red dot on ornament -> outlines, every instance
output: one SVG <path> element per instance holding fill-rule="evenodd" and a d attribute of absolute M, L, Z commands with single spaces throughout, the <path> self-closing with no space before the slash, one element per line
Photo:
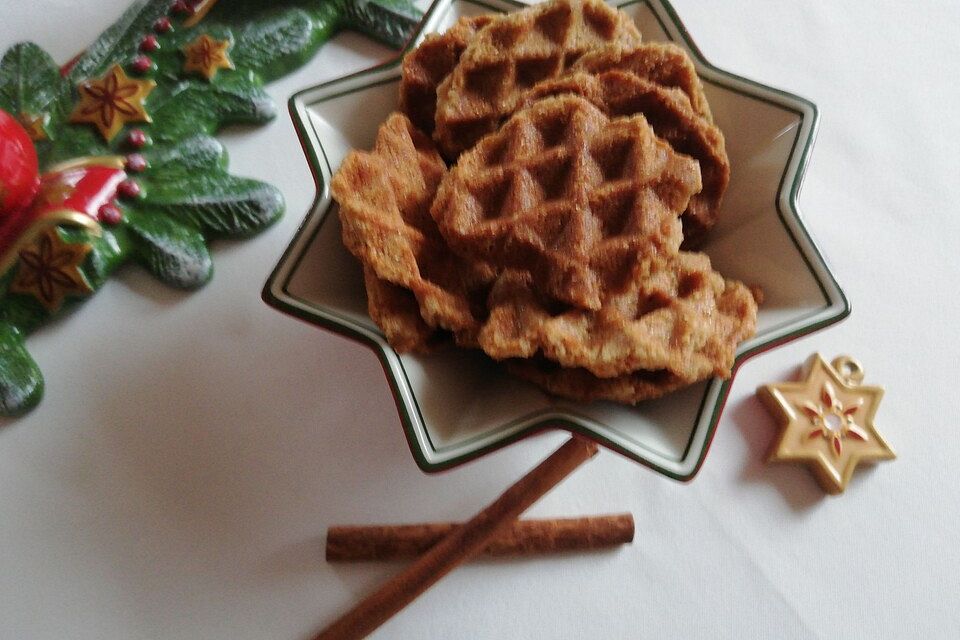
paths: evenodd
<path fill-rule="evenodd" d="M 101 206 L 98 211 L 98 219 L 102 222 L 109 225 L 115 225 L 122 221 L 123 215 L 121 211 L 117 206 L 108 203 Z"/>
<path fill-rule="evenodd" d="M 172 28 L 172 24 L 168 17 L 162 17 L 154 22 L 153 28 L 156 32 L 162 34 L 169 32 Z"/>
<path fill-rule="evenodd" d="M 117 189 L 119 195 L 125 198 L 135 198 L 139 196 L 141 192 L 141 188 L 138 182 L 128 178 L 120 183 Z"/>
<path fill-rule="evenodd" d="M 146 73 L 152 69 L 153 63 L 149 57 L 141 55 L 134 59 L 132 66 L 135 72 L 142 74 Z"/>
<path fill-rule="evenodd" d="M 127 141 L 129 145 L 135 148 L 142 148 L 148 144 L 149 140 L 145 132 L 141 129 L 132 129 L 128 134 Z"/>
<path fill-rule="evenodd" d="M 139 46 L 139 51 L 146 53 L 151 53 L 159 49 L 159 42 L 156 36 L 151 34 L 144 37 L 141 42 Z"/>
<path fill-rule="evenodd" d="M 192 15 L 194 12 L 194 7 L 185 0 L 178 0 L 171 5 L 172 12 L 183 15 Z"/>
<path fill-rule="evenodd" d="M 130 172 L 135 173 L 140 173 L 146 170 L 147 166 L 147 159 L 141 154 L 136 153 L 128 155 L 125 159 L 125 169 Z"/>

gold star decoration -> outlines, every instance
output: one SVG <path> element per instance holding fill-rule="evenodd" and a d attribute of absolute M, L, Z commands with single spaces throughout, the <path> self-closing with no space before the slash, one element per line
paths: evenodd
<path fill-rule="evenodd" d="M 19 266 L 9 288 L 10 292 L 33 295 L 51 314 L 59 309 L 67 295 L 87 295 L 93 292 L 85 277 L 80 270 L 80 266 L 93 248 L 89 243 L 67 243 L 61 237 L 55 226 L 49 226 L 32 245 L 21 250 L 19 258 Z"/>
<path fill-rule="evenodd" d="M 183 68 L 185 72 L 194 72 L 211 81 L 217 74 L 219 69 L 231 69 L 235 68 L 227 52 L 231 44 L 229 40 L 216 40 L 207 34 L 203 34 L 182 48 L 186 59 Z"/>
<path fill-rule="evenodd" d="M 814 354 L 805 365 L 802 382 L 763 385 L 758 390 L 758 395 L 781 425 L 782 431 L 770 456 L 771 461 L 798 461 L 807 463 L 825 491 L 834 494 L 843 493 L 856 467 L 860 461 L 877 461 L 893 459 L 896 455 L 874 427 L 874 418 L 883 394 L 882 387 L 862 386 L 863 370 L 859 363 L 847 356 L 838 357 L 830 365 L 818 354 Z"/>
<path fill-rule="evenodd" d="M 69 121 L 73 123 L 89 123 L 95 126 L 107 142 L 111 141 L 127 122 L 152 122 L 145 108 L 144 101 L 156 86 L 155 81 L 133 79 L 128 77 L 120 66 L 115 64 L 102 78 L 83 81 L 78 87 L 81 99 L 70 116 Z"/>
<path fill-rule="evenodd" d="M 48 133 L 46 129 L 49 118 L 49 114 L 33 114 L 26 112 L 21 112 L 18 117 L 18 120 L 32 141 L 36 142 L 48 139 Z"/>

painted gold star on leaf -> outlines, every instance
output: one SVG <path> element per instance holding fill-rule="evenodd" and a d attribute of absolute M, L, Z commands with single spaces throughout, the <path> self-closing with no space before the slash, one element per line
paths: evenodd
<path fill-rule="evenodd" d="M 18 120 L 31 139 L 35 142 L 49 139 L 46 128 L 49 118 L 49 114 L 33 114 L 26 112 L 21 112 L 18 117 Z"/>
<path fill-rule="evenodd" d="M 92 248 L 89 243 L 67 243 L 60 236 L 56 228 L 52 226 L 44 230 L 34 243 L 20 251 L 19 266 L 9 288 L 10 292 L 33 295 L 51 314 L 59 309 L 67 295 L 87 295 L 93 292 L 80 268 Z"/>
<path fill-rule="evenodd" d="M 81 99 L 68 119 L 73 123 L 89 123 L 95 126 L 106 141 L 112 140 L 125 124 L 131 122 L 151 122 L 151 118 L 145 110 L 144 101 L 157 84 L 151 80 L 130 79 L 119 65 L 114 65 L 103 78 L 84 81 L 78 87 Z"/>
<path fill-rule="evenodd" d="M 217 40 L 206 34 L 202 34 L 184 47 L 182 50 L 186 58 L 183 68 L 185 72 L 193 72 L 201 75 L 208 80 L 212 80 L 216 75 L 219 69 L 234 69 L 234 65 L 227 52 L 231 44 L 229 40 Z"/>
<path fill-rule="evenodd" d="M 807 362 L 801 382 L 763 385 L 758 390 L 758 394 L 781 425 L 783 429 L 770 456 L 770 461 L 800 461 L 808 464 L 825 491 L 835 494 L 844 492 L 858 462 L 894 459 L 895 454 L 874 427 L 874 417 L 883 394 L 881 387 L 859 385 L 863 378 L 863 369 L 854 359 L 843 356 L 828 364 L 818 353 Z"/>

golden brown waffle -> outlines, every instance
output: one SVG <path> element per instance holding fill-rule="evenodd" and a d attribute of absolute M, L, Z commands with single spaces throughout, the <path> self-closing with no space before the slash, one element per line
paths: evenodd
<path fill-rule="evenodd" d="M 611 70 L 628 71 L 636 75 L 666 87 L 680 89 L 686 94 L 694 110 L 700 115 L 712 122 L 712 116 L 701 82 L 691 59 L 684 49 L 671 43 L 644 43 L 642 44 L 622 46 L 615 44 L 598 48 L 583 55 L 571 68 L 571 72 L 585 72 L 593 74 Z"/>
<path fill-rule="evenodd" d="M 608 43 L 638 44 L 642 38 L 630 18 L 600 0 L 556 0 L 498 17 L 476 34 L 469 43 L 452 72 L 437 88 L 436 127 L 434 136 L 445 156 L 452 159 L 486 134 L 496 130 L 502 120 L 516 109 L 524 93 L 539 81 L 559 76 L 587 51 Z"/>
<path fill-rule="evenodd" d="M 755 332 L 756 304 L 749 290 L 742 283 L 726 280 L 713 271 L 708 257 L 695 253 L 682 253 L 672 256 L 640 260 L 619 282 L 610 282 L 599 311 L 587 311 L 561 306 L 537 293 L 528 275 L 504 274 L 495 285 L 488 300 L 490 314 L 479 335 L 480 347 L 494 359 L 529 358 L 540 355 L 567 368 L 583 368 L 598 377 L 611 378 L 639 371 L 665 371 L 689 382 L 730 374 L 737 343 Z"/>
<path fill-rule="evenodd" d="M 421 317 L 417 300 L 411 291 L 378 278 L 371 268 L 364 266 L 364 282 L 367 295 L 369 315 L 383 332 L 389 344 L 398 352 L 429 352 L 449 342 L 450 334 L 431 327 Z"/>
<path fill-rule="evenodd" d="M 437 87 L 452 71 L 463 52 L 478 30 L 494 19 L 492 14 L 460 18 L 446 33 L 427 35 L 420 45 L 405 57 L 402 64 L 402 74 L 400 86 L 400 111 L 406 114 L 418 129 L 428 134 L 433 133 L 437 96 Z"/>
<path fill-rule="evenodd" d="M 483 297 L 482 285 L 493 278 L 492 272 L 483 266 L 465 263 L 448 250 L 428 212 L 438 184 L 446 169 L 431 140 L 423 133 L 415 129 L 406 116 L 394 112 L 381 127 L 372 152 L 350 152 L 331 182 L 331 191 L 340 205 L 340 217 L 344 244 L 376 278 L 412 292 L 419 305 L 421 315 L 428 326 L 450 330 L 460 341 L 471 343 L 479 325 L 470 302 Z M 374 305 L 385 297 L 374 295 L 368 301 Z M 375 319 L 387 315 L 374 309 L 370 315 Z M 412 337 L 403 344 L 417 345 L 422 342 Z"/>
<path fill-rule="evenodd" d="M 517 377 L 537 385 L 553 395 L 581 402 L 588 402 L 596 400 L 605 400 L 628 404 L 635 404 L 641 401 L 657 398 L 690 384 L 687 380 L 666 371 L 638 371 L 611 378 L 600 378 L 581 368 L 565 368 L 542 358 L 510 360 L 506 362 L 506 367 L 509 372 Z"/>
<path fill-rule="evenodd" d="M 730 175 L 730 164 L 726 153 L 724 136 L 718 128 L 694 111 L 686 95 L 679 88 L 667 88 L 629 72 L 619 71 L 607 71 L 596 74 L 576 73 L 538 84 L 526 97 L 528 104 L 544 97 L 569 93 L 583 96 L 611 117 L 629 116 L 642 113 L 657 135 L 670 144 L 675 151 L 690 156 L 699 162 L 703 186 L 702 191 L 692 197 L 682 217 L 685 249 L 697 245 L 715 222 Z"/>
<path fill-rule="evenodd" d="M 531 272 L 540 289 L 553 298 L 582 308 L 598 309 L 604 281 L 635 260 L 637 255 L 673 254 L 682 240 L 678 217 L 701 186 L 697 162 L 673 151 L 668 144 L 658 138 L 642 116 L 611 120 L 579 95 L 546 98 L 518 112 L 497 132 L 489 135 L 463 156 L 442 182 L 431 212 L 454 252 L 504 268 L 515 268 Z"/>

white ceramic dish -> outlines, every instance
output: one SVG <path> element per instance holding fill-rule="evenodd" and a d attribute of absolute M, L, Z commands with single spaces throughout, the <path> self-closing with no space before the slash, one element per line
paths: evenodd
<path fill-rule="evenodd" d="M 379 125 L 396 106 L 400 69 L 398 60 L 302 91 L 291 98 L 291 112 L 319 187 L 316 202 L 264 288 L 264 300 L 278 309 L 367 344 L 377 353 L 390 384 L 412 453 L 422 470 L 435 471 L 462 463 L 535 432 L 552 427 L 580 432 L 672 478 L 692 479 L 703 462 L 733 380 L 714 379 L 635 408 L 600 402 L 585 405 L 560 401 L 508 376 L 494 363 L 477 354 L 455 351 L 432 356 L 397 355 L 367 315 L 360 267 L 341 245 L 338 217 L 328 189 L 330 177 L 351 148 L 370 148 Z M 704 249 L 722 274 L 762 286 L 765 294 L 756 336 L 739 346 L 735 369 L 748 357 L 836 322 L 850 314 L 848 302 L 804 226 L 797 208 L 797 197 L 817 127 L 817 108 L 806 100 L 716 69 L 703 58 L 670 5 L 662 0 L 631 0 L 618 5 L 635 19 L 646 40 L 671 40 L 688 49 L 696 62 L 717 123 L 725 133 L 733 173 L 720 220 Z M 427 33 L 444 30 L 461 15 L 511 11 L 523 6 L 509 1 L 437 0 L 427 13 L 411 47 Z"/>

